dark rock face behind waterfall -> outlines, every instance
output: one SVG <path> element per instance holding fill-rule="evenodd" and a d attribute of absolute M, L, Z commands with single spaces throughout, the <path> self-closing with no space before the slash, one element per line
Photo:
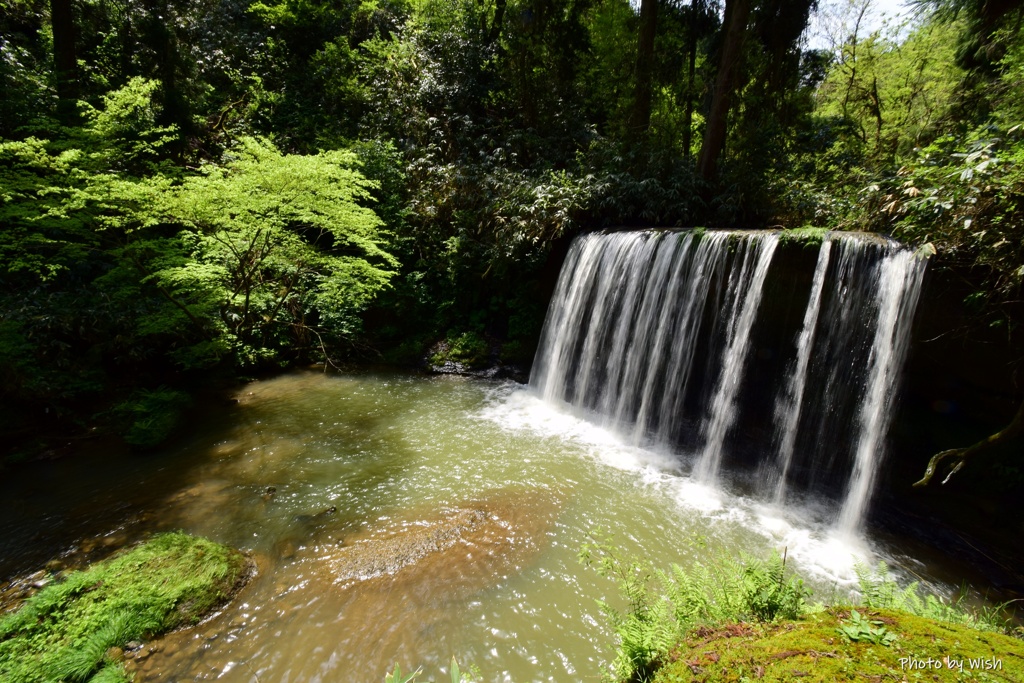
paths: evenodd
<path fill-rule="evenodd" d="M 859 524 L 871 496 L 896 398 L 926 262 L 898 245 L 875 236 L 829 233 L 818 245 L 792 241 L 780 247 L 780 235 L 771 232 L 645 231 L 585 234 L 572 246 L 550 307 L 530 381 L 548 401 L 564 402 L 640 445 L 671 449 L 696 478 L 709 482 L 724 478 L 777 502 L 794 493 L 812 491 L 835 499 L 837 523 L 851 531 Z"/>

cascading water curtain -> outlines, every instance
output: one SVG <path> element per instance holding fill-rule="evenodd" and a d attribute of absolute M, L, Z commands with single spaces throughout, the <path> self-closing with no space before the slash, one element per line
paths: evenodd
<path fill-rule="evenodd" d="M 530 381 L 545 400 L 566 405 L 639 445 L 672 448 L 693 464 L 693 477 L 711 484 L 719 479 L 741 416 L 755 420 L 744 385 L 758 359 L 753 350 L 771 343 L 757 338 L 767 284 L 771 282 L 779 236 L 768 232 L 646 230 L 587 234 L 573 242 L 550 305 Z M 758 446 L 764 496 L 781 504 L 792 487 L 810 491 L 843 488 L 838 524 L 849 531 L 857 527 L 864 514 L 882 455 L 926 262 L 905 249 L 878 237 L 827 234 L 819 250 L 806 300 L 799 299 L 801 327 L 784 335 L 791 359 L 771 385 L 779 387 L 765 432 L 774 435 Z"/>

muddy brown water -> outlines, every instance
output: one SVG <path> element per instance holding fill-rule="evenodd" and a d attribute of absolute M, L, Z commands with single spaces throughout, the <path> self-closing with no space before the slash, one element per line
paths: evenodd
<path fill-rule="evenodd" d="M 613 656 L 614 638 L 597 600 L 623 606 L 612 583 L 578 561 L 579 549 L 602 529 L 627 553 L 643 554 L 660 567 L 710 556 L 783 552 L 823 599 L 850 590 L 854 562 L 879 559 L 869 539 L 836 538 L 828 530 L 829 509 L 814 502 L 782 510 L 695 484 L 680 474 L 677 456 L 634 449 L 578 417 L 546 405 L 523 386 L 455 378 L 383 374 L 346 375 L 298 372 L 248 385 L 237 393 L 238 405 L 214 410 L 194 425 L 190 439 L 165 453 L 142 457 L 106 454 L 35 464 L 0 484 L 0 577 L 29 572 L 56 555 L 71 564 L 101 556 L 157 530 L 183 529 L 251 552 L 260 570 L 238 597 L 202 625 L 151 642 L 129 661 L 139 681 L 381 681 L 397 662 L 405 672 L 422 666 L 425 680 L 444 680 L 451 657 L 486 681 L 597 681 Z"/>

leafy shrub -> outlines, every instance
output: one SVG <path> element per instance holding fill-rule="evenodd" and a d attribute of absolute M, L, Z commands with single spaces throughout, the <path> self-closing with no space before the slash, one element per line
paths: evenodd
<path fill-rule="evenodd" d="M 177 426 L 182 413 L 191 402 L 188 394 L 162 387 L 155 390 L 140 390 L 135 392 L 125 401 L 117 405 L 114 410 L 128 424 L 123 433 L 123 438 L 128 444 L 144 448 L 155 447 L 168 439 Z"/>
<path fill-rule="evenodd" d="M 449 361 L 459 363 L 471 367 L 478 366 L 486 363 L 489 355 L 489 344 L 479 333 L 468 331 L 460 334 L 449 333 L 448 338 L 441 344 L 438 352 L 432 355 L 430 361 L 432 365 L 442 365 Z"/>
<path fill-rule="evenodd" d="M 837 631 L 849 642 L 865 642 L 887 646 L 897 639 L 897 635 L 886 628 L 883 621 L 868 619 L 854 609 L 851 613 L 849 620 L 843 621 Z"/>
<path fill-rule="evenodd" d="M 961 136 L 947 135 L 922 148 L 897 171 L 875 179 L 862 191 L 860 208 L 860 218 L 871 227 L 891 231 L 894 237 L 913 244 L 933 243 L 942 263 L 965 266 L 984 276 L 975 298 L 985 300 L 998 316 L 1007 314 L 1001 308 L 1017 299 L 1024 283 L 1024 183 L 1024 131 L 1016 125 L 1007 129 L 995 124 L 987 124 Z"/>

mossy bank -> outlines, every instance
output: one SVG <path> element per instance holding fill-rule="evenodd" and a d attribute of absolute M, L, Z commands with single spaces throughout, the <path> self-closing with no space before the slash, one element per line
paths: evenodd
<path fill-rule="evenodd" d="M 91 681 L 98 683 L 129 680 L 121 660 L 124 646 L 197 621 L 231 597 L 245 582 L 251 572 L 251 563 L 243 554 L 226 546 L 178 532 L 158 535 L 147 542 L 86 569 L 73 572 L 27 600 L 18 610 L 0 619 L 0 680 L 11 683 L 33 683 L 37 681 Z"/>
<path fill-rule="evenodd" d="M 657 683 L 762 681 L 766 683 L 785 681 L 819 682 L 850 681 L 872 681 L 987 682 L 1024 680 L 1024 642 L 1006 635 L 911 615 L 897 610 L 835 607 L 794 620 L 772 623 L 734 623 L 714 628 L 702 627 L 695 629 L 672 651 L 651 680 Z"/>

